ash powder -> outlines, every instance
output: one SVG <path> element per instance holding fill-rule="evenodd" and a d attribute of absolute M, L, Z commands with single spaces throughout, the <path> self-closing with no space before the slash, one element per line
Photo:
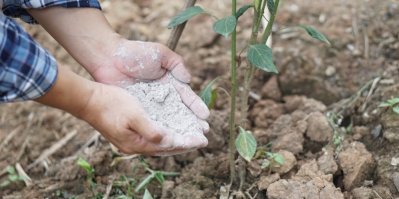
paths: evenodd
<path fill-rule="evenodd" d="M 203 134 L 202 128 L 197 117 L 182 101 L 179 94 L 171 83 L 160 83 L 155 81 L 153 82 L 140 82 L 126 87 L 127 91 L 133 96 L 137 97 L 144 109 L 148 114 L 152 120 L 175 133 L 183 135 L 184 134 Z"/>

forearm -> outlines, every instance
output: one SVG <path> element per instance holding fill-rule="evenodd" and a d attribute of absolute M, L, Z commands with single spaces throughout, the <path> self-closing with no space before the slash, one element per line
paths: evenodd
<path fill-rule="evenodd" d="M 100 10 L 92 8 L 73 8 L 51 7 L 50 8 L 40 9 L 31 9 L 27 11 L 74 57 L 92 75 L 102 64 L 112 64 L 106 57 L 112 55 L 117 47 L 120 36 L 114 32 L 109 24 Z"/>
<path fill-rule="evenodd" d="M 51 89 L 44 95 L 34 100 L 43 104 L 66 111 L 77 117 L 82 118 L 82 112 L 86 107 L 93 94 L 96 83 L 79 76 L 71 71 L 63 67 L 59 67 L 58 72 L 58 77 L 55 83 Z"/>

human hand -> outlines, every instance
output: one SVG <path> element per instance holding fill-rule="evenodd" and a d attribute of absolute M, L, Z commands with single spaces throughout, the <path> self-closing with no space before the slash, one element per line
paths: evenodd
<path fill-rule="evenodd" d="M 127 85 L 141 81 L 149 81 L 163 79 L 169 71 L 176 81 L 173 81 L 173 84 L 180 95 L 183 102 L 201 119 L 206 119 L 209 115 L 209 111 L 207 107 L 189 86 L 187 83 L 189 82 L 191 77 L 185 66 L 181 57 L 162 44 L 149 42 L 133 41 L 122 39 L 120 39 L 113 52 L 102 61 L 99 61 L 99 65 L 91 73 L 94 79 L 99 82 L 121 86 Z"/>
<path fill-rule="evenodd" d="M 136 98 L 132 96 L 122 89 L 114 86 L 105 85 L 97 83 L 97 89 L 95 89 L 87 105 L 78 116 L 89 123 L 95 128 L 108 140 L 122 152 L 128 154 L 169 155 L 185 152 L 206 146 L 208 141 L 203 134 L 191 135 L 193 134 L 179 135 L 168 130 L 158 125 L 150 119 Z"/>

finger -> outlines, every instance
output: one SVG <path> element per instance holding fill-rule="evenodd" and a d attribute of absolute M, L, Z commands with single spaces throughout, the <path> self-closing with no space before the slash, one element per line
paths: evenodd
<path fill-rule="evenodd" d="M 191 76 L 184 64 L 182 57 L 171 50 L 165 46 L 162 46 L 161 49 L 162 54 L 163 54 L 161 63 L 161 67 L 166 69 L 171 72 L 171 73 L 176 79 L 185 83 L 189 83 L 191 78 Z"/>
<path fill-rule="evenodd" d="M 208 123 L 204 120 L 200 120 L 199 118 L 199 123 L 201 126 L 204 133 L 205 134 L 207 134 L 209 131 L 210 127 Z"/>
<path fill-rule="evenodd" d="M 207 119 L 210 113 L 208 108 L 198 95 L 188 86 L 190 85 L 185 84 L 175 80 L 174 81 L 172 80 L 171 82 L 179 94 L 184 104 L 192 110 L 200 119 Z"/>
<path fill-rule="evenodd" d="M 165 130 L 154 122 L 155 121 L 150 120 L 146 114 L 137 114 L 134 119 L 131 120 L 129 124 L 130 124 L 130 128 L 142 136 L 148 141 L 150 142 L 157 143 L 161 142 L 162 139 L 164 134 L 165 134 Z"/>

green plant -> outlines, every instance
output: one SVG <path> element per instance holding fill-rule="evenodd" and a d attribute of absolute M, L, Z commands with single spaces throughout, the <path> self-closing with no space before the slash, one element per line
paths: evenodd
<path fill-rule="evenodd" d="M 10 185 L 11 184 L 21 182 L 25 180 L 25 178 L 17 173 L 16 169 L 12 166 L 7 166 L 6 170 L 7 172 L 7 179 L 3 181 L 0 185 L 0 187 L 6 187 Z"/>
<path fill-rule="evenodd" d="M 150 169 L 147 163 L 145 163 L 142 159 L 142 163 L 145 168 L 150 174 L 145 177 L 139 184 L 135 189 L 135 192 L 138 192 L 143 189 L 147 187 L 146 186 L 154 180 L 156 180 L 161 184 L 163 184 L 165 180 L 165 177 L 169 177 L 178 176 L 179 174 L 180 173 L 173 172 L 159 171 Z"/>
<path fill-rule="evenodd" d="M 384 108 L 388 108 L 392 109 L 393 112 L 397 114 L 399 114 L 399 98 L 393 98 L 388 100 L 384 102 L 382 102 L 379 106 L 379 107 Z"/>
<path fill-rule="evenodd" d="M 77 161 L 77 165 L 81 167 L 81 168 L 85 170 L 87 176 L 86 178 L 86 182 L 88 183 L 90 191 L 92 192 L 94 198 L 102 198 L 102 194 L 100 193 L 95 193 L 95 189 L 97 185 L 94 179 L 95 169 L 91 166 L 89 162 L 88 162 L 84 159 L 80 157 L 79 158 Z"/>
<path fill-rule="evenodd" d="M 172 19 L 168 26 L 170 29 L 185 22 L 191 18 L 199 14 L 208 14 L 217 19 L 213 26 L 213 30 L 227 38 L 230 36 L 230 51 L 231 55 L 230 62 L 230 81 L 231 89 L 229 93 L 230 99 L 229 132 L 229 152 L 230 180 L 232 184 L 236 178 L 236 149 L 242 158 L 249 161 L 254 157 L 257 145 L 256 140 L 250 131 L 244 130 L 250 126 L 247 123 L 247 117 L 249 108 L 248 101 L 249 94 L 253 77 L 256 70 L 277 74 L 278 72 L 277 68 L 274 64 L 272 57 L 272 49 L 266 44 L 272 32 L 272 28 L 278 11 L 280 0 L 255 0 L 250 4 L 244 5 L 237 10 L 237 0 L 231 0 L 231 15 L 219 19 L 209 12 L 198 6 L 192 7 L 185 10 L 180 13 Z M 249 10 L 253 10 L 252 32 L 246 46 L 240 52 L 246 51 L 246 59 L 237 54 L 236 36 L 237 34 L 236 29 L 239 18 Z M 201 97 L 208 106 L 212 107 L 216 98 L 216 92 L 212 88 L 215 81 L 211 81 L 201 93 Z M 311 37 L 323 42 L 330 44 L 327 38 L 313 27 L 305 25 L 296 26 L 306 31 Z M 237 126 L 236 118 L 238 90 L 238 85 L 242 85 L 242 90 L 239 95 L 240 99 L 240 119 Z M 265 28 L 261 29 L 261 22 L 266 12 L 270 12 L 270 17 Z M 244 79 L 240 83 L 238 77 L 239 67 L 244 74 Z M 281 160 L 279 156 L 270 154 L 272 160 L 278 163 Z M 241 66 L 242 63 L 248 63 L 244 66 Z M 241 181 L 246 178 L 240 177 Z M 237 130 L 239 131 L 238 137 Z"/>

